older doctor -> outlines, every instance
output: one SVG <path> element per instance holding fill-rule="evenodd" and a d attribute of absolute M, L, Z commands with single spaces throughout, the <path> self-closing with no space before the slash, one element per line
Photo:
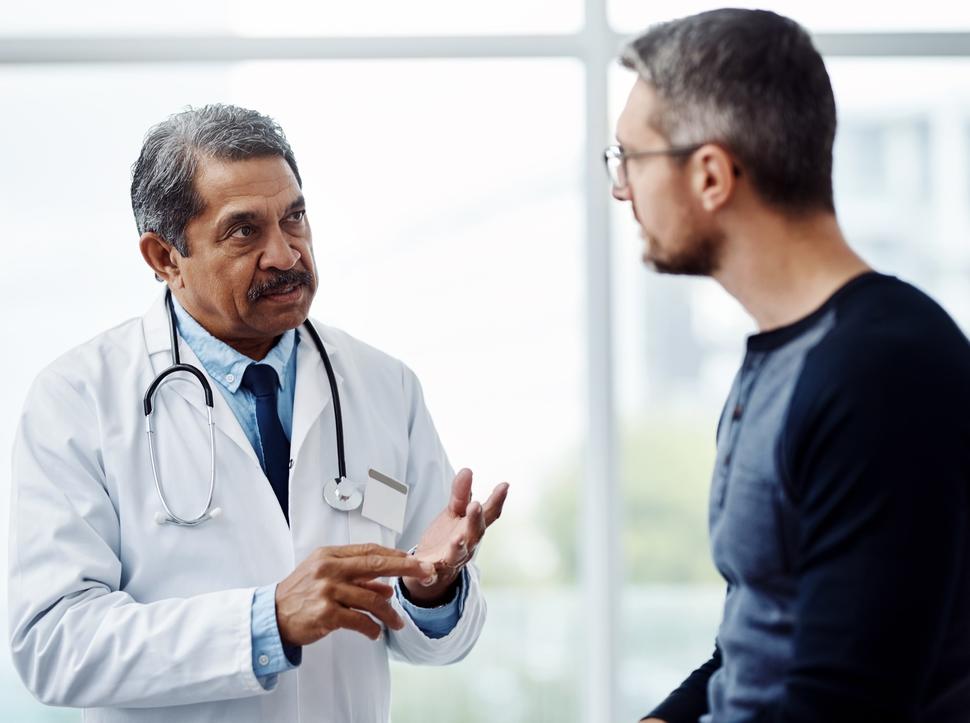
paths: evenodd
<path fill-rule="evenodd" d="M 268 117 L 233 106 L 209 106 L 177 114 L 149 131 L 133 173 L 132 200 L 143 258 L 168 289 L 144 317 L 125 322 L 64 355 L 40 374 L 29 395 L 14 448 L 9 593 L 10 634 L 14 663 L 29 689 L 45 704 L 85 707 L 85 721 L 383 722 L 389 719 L 388 653 L 413 663 L 445 664 L 460 660 L 475 645 L 486 610 L 474 566 L 468 563 L 486 528 L 501 512 L 508 486 L 498 485 L 484 504 L 471 500 L 471 473 L 464 469 L 454 477 L 413 373 L 402 363 L 336 329 L 305 323 L 318 281 L 298 166 L 280 128 Z M 176 360 L 195 367 L 213 389 L 210 428 L 201 381 L 189 372 L 172 373 L 151 398 L 153 435 L 145 435 L 144 391 Z M 208 506 L 211 438 L 215 449 L 215 492 Z M 322 489 L 337 478 L 338 504 L 325 503 Z M 337 448 L 346 445 L 346 472 L 341 474 Z"/>

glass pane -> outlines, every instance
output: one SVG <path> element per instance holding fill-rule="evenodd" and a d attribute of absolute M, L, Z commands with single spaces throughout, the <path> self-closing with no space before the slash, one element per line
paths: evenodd
<path fill-rule="evenodd" d="M 845 235 L 871 264 L 915 283 L 936 298 L 965 330 L 970 330 L 970 244 L 966 243 L 970 235 L 970 166 L 965 162 L 970 154 L 970 90 L 965 81 L 970 68 L 970 59 L 851 60 L 837 59 L 827 61 L 841 118 L 835 146 L 835 188 L 837 209 Z M 891 94 L 877 92 L 879 88 L 894 88 Z"/>
<path fill-rule="evenodd" d="M 19 340 L 19 352 L 0 361 L 7 387 L 0 425 L 0 469 L 9 469 L 9 448 L 27 386 L 42 366 L 70 347 L 130 316 L 141 314 L 160 291 L 140 257 L 128 198 L 129 172 L 147 127 L 184 106 L 218 100 L 255 107 L 276 117 L 287 132 L 300 163 L 322 278 L 313 314 L 408 362 L 421 379 L 440 433 L 455 465 L 472 467 L 481 490 L 505 479 L 513 485 L 507 510 L 481 550 L 480 562 L 489 600 L 489 622 L 475 652 L 460 664 L 446 668 L 394 668 L 394 721 L 427 721 L 431 699 L 441 720 L 492 721 L 499 708 L 507 721 L 571 720 L 575 713 L 582 670 L 582 627 L 577 618 L 575 581 L 568 571 L 576 520 L 543 513 L 545 502 L 565 492 L 581 454 L 584 366 L 582 319 L 582 70 L 574 61 L 414 61 L 342 63 L 256 63 L 217 66 L 41 67 L 0 69 L 0 91 L 8 110 L 0 119 L 0 136 L 19 140 L 5 148 L 6 174 L 0 175 L 0 235 L 18 248 L 16 262 L 0 266 L 0 303 L 18 312 L 3 317 L 3 338 Z M 33 703 L 2 656 L 0 660 L 0 720 L 78 719 Z M 8 476 L 0 475 L 0 539 L 6 540 Z M 7 599 L 0 581 L 0 614 Z"/>
<path fill-rule="evenodd" d="M 190 0 L 169 0 L 161 13 L 158 5 L 124 0 L 104 0 L 95 6 L 64 0 L 53 0 L 35 5 L 5 3 L 0 8 L 0 26 L 4 35 L 28 35 L 107 36 L 132 34 L 155 35 L 163 34 L 192 35 L 225 34 L 247 36 L 350 36 L 533 33 L 573 32 L 582 22 L 581 0 L 496 0 L 486 3 L 457 3 L 446 0 L 415 0 L 405 3 L 394 0 L 364 0 L 340 3 L 309 3 L 298 0 L 277 0 L 269 13 L 264 3 L 254 0 L 217 0 L 201 3 Z"/>
<path fill-rule="evenodd" d="M 770 3 L 758 2 L 731 2 L 730 7 L 766 9 L 791 17 L 813 32 L 905 32 L 928 31 L 962 31 L 970 29 L 970 15 L 965 6 L 945 0 L 930 0 L 918 3 L 901 3 L 893 5 L 891 13 L 875 7 L 869 3 L 847 3 L 836 0 L 776 0 Z M 609 0 L 609 15 L 612 25 L 619 31 L 625 33 L 639 33 L 654 23 L 722 7 L 726 4 L 710 0 L 659 0 L 647 3 L 640 0 Z"/>
<path fill-rule="evenodd" d="M 711 280 L 661 276 L 645 269 L 640 260 L 642 242 L 627 205 L 614 207 L 617 398 L 620 406 L 623 539 L 628 574 L 622 600 L 621 711 L 631 720 L 647 712 L 711 654 L 723 598 L 723 586 L 712 567 L 707 544 L 707 495 L 718 414 L 744 350 L 744 338 L 755 328 L 738 304 Z M 966 331 L 970 331 L 970 163 L 970 89 L 965 82 L 970 60 L 831 60 L 827 62 L 836 95 L 840 122 L 835 147 L 835 184 L 837 213 L 848 240 L 876 269 L 899 276 L 920 286 L 942 303 Z M 611 74 L 611 110 L 615 119 L 636 76 L 617 68 Z"/>

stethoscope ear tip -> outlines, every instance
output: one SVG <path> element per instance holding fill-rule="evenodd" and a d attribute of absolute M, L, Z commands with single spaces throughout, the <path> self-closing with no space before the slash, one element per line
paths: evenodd
<path fill-rule="evenodd" d="M 210 510 L 209 514 L 209 518 L 212 519 L 219 517 L 222 513 L 221 507 L 215 507 Z"/>
<path fill-rule="evenodd" d="M 156 512 L 154 518 L 155 524 L 162 525 L 166 523 L 168 519 L 168 516 L 161 512 Z"/>

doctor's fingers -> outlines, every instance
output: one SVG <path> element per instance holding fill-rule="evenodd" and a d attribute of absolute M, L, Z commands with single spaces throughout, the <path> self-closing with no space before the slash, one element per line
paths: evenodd
<path fill-rule="evenodd" d="M 371 543 L 316 548 L 311 557 L 315 561 L 317 577 L 336 577 L 349 580 L 361 578 L 389 577 L 401 575 L 423 577 L 434 572 L 403 551 Z"/>
<path fill-rule="evenodd" d="M 357 585 L 346 583 L 340 583 L 333 586 L 331 594 L 331 599 L 345 607 L 367 612 L 377 618 L 387 627 L 397 630 L 403 628 L 404 622 L 390 604 L 388 597 L 376 592 Z M 340 612 L 338 608 L 333 612 Z"/>
<path fill-rule="evenodd" d="M 506 499 L 508 494 L 509 486 L 508 482 L 497 485 L 483 506 L 484 519 L 484 523 L 486 527 L 490 526 L 494 521 L 500 517 Z"/>
<path fill-rule="evenodd" d="M 464 468 L 458 472 L 453 481 L 451 491 L 448 507 L 449 511 L 456 516 L 463 516 L 466 506 L 471 500 L 473 474 L 471 470 Z"/>
<path fill-rule="evenodd" d="M 496 486 L 482 507 L 485 518 L 485 526 L 487 527 L 497 520 L 502 514 L 502 509 L 505 505 L 505 499 L 509 494 L 509 482 L 505 482 Z"/>
<path fill-rule="evenodd" d="M 359 557 L 369 555 L 380 555 L 399 558 L 408 556 L 406 552 L 392 548 L 385 547 L 375 543 L 363 543 L 359 544 L 352 544 L 324 547 L 318 548 L 317 552 L 323 556 L 334 557 Z"/>
<path fill-rule="evenodd" d="M 381 627 L 372 619 L 363 613 L 347 608 L 338 608 L 331 615 L 331 619 L 325 622 L 326 630 L 344 629 L 356 631 L 373 640 L 379 639 L 381 634 Z"/>
<path fill-rule="evenodd" d="M 394 594 L 394 589 L 389 585 L 372 579 L 360 578 L 352 581 L 353 584 L 366 589 L 370 590 L 387 598 Z"/>
<path fill-rule="evenodd" d="M 344 580 L 369 579 L 380 577 L 415 577 L 424 578 L 434 574 L 434 567 L 429 563 L 420 561 L 416 557 L 405 555 L 401 557 L 372 554 L 362 556 L 331 559 L 322 564 L 320 570 L 320 577 L 331 577 Z"/>

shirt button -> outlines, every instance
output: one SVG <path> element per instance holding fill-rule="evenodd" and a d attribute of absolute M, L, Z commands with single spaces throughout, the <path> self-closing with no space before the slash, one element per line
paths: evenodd
<path fill-rule="evenodd" d="M 230 373 L 225 376 L 225 381 L 230 384 L 234 382 L 235 381 L 235 377 L 234 375 Z"/>
<path fill-rule="evenodd" d="M 270 661 L 268 656 L 265 654 L 261 654 L 258 658 L 259 665 L 264 667 L 268 665 Z"/>

